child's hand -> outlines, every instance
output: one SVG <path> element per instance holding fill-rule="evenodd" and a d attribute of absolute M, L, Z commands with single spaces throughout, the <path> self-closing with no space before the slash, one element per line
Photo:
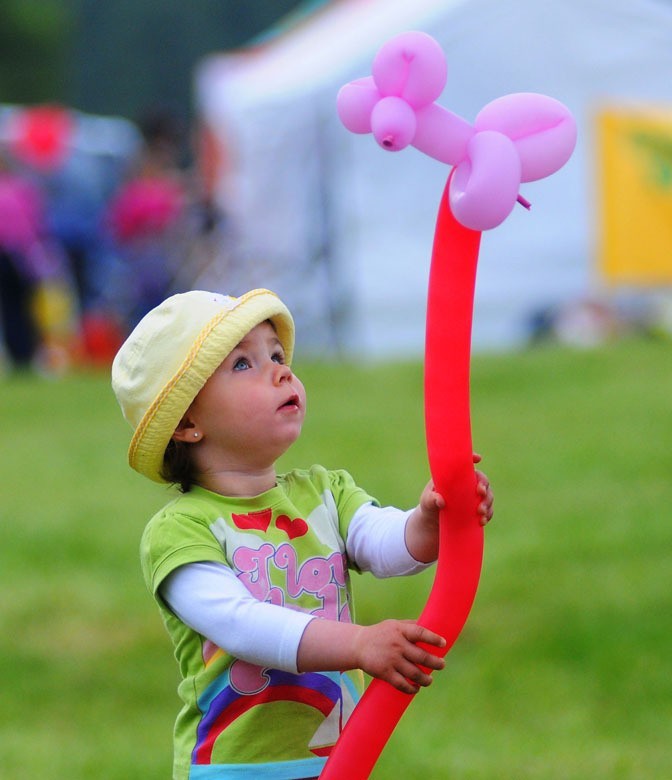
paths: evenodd
<path fill-rule="evenodd" d="M 423 490 L 419 502 L 418 507 L 422 516 L 423 522 L 430 526 L 435 526 L 438 528 L 439 511 L 445 507 L 445 500 L 434 488 L 433 482 L 429 481 Z"/>
<path fill-rule="evenodd" d="M 366 626 L 323 619 L 314 619 L 308 624 L 301 639 L 297 655 L 297 668 L 300 673 L 314 671 L 360 669 L 372 676 L 386 681 L 404 693 L 415 694 L 421 686 L 430 686 L 432 679 L 428 671 L 444 669 L 445 661 L 417 644 L 421 643 L 441 648 L 447 645 L 442 637 L 410 620 L 387 620 L 370 626 Z"/>
<path fill-rule="evenodd" d="M 445 501 L 441 495 L 435 491 L 433 483 L 430 481 L 425 487 L 420 497 L 419 506 L 424 522 L 430 525 L 438 522 L 439 513 L 445 506 Z M 484 527 L 492 518 L 494 497 L 487 476 L 479 470 L 475 470 L 477 482 L 476 491 L 480 501 L 476 510 L 481 517 L 480 522 Z M 473 453 L 473 461 L 476 464 L 483 460 L 479 454 Z"/>
<path fill-rule="evenodd" d="M 371 626 L 361 626 L 355 645 L 355 650 L 358 661 L 357 666 L 370 675 L 386 681 L 402 692 L 409 694 L 416 694 L 420 688 L 431 684 L 432 678 L 427 670 L 442 670 L 445 665 L 445 660 L 418 646 L 419 642 L 441 648 L 447 644 L 443 638 L 410 620 L 387 620 Z"/>
<path fill-rule="evenodd" d="M 410 517 L 406 527 L 406 544 L 411 555 L 418 561 L 429 562 L 436 560 L 438 553 L 438 530 L 440 510 L 445 507 L 445 500 L 434 488 L 434 484 L 430 481 L 423 490 L 418 505 Z M 483 527 L 490 521 L 493 515 L 493 494 L 487 476 L 475 469 L 476 481 L 477 511 L 480 523 Z M 481 460 L 481 455 L 473 453 L 473 462 L 478 464 Z"/>
<path fill-rule="evenodd" d="M 485 526 L 493 518 L 493 506 L 494 498 L 488 478 L 482 471 L 475 470 L 477 481 L 477 496 L 481 499 L 477 509 L 480 519 L 481 526 Z M 480 462 L 482 458 L 477 453 L 473 453 L 473 462 L 476 464 Z"/>

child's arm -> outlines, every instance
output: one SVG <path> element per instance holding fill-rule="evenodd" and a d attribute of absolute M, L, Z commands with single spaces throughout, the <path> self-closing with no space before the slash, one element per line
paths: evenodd
<path fill-rule="evenodd" d="M 171 611 L 186 625 L 232 655 L 250 663 L 296 673 L 297 649 L 306 626 L 315 619 L 312 615 L 261 601 L 255 598 L 229 567 L 221 563 L 204 561 L 182 565 L 171 573 L 161 584 L 159 594 Z"/>
<path fill-rule="evenodd" d="M 410 694 L 417 693 L 420 687 L 430 685 L 433 679 L 427 670 L 442 670 L 445 664 L 443 659 L 420 647 L 418 643 L 423 643 L 438 647 L 445 647 L 445 640 L 429 630 L 412 621 L 388 620 L 369 626 L 317 619 L 309 623 L 304 632 L 298 650 L 297 665 L 300 672 L 335 670 L 361 669 L 369 675 L 386 681 L 402 692 Z"/>
<path fill-rule="evenodd" d="M 372 676 L 387 680 L 404 692 L 415 693 L 420 685 L 429 685 L 432 678 L 419 668 L 418 663 L 434 670 L 443 668 L 443 661 L 417 646 L 417 641 L 441 647 L 445 644 L 441 638 L 411 621 L 388 620 L 372 626 L 362 626 L 322 619 L 281 606 L 261 602 L 254 598 L 228 567 L 219 563 L 202 562 L 183 565 L 169 575 L 160 587 L 160 595 L 176 616 L 187 625 L 233 655 L 252 663 L 293 672 L 320 671 L 338 671 L 360 668 Z"/>

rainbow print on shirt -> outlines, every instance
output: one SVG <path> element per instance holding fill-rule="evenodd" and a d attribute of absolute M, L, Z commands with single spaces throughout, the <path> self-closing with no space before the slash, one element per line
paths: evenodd
<path fill-rule="evenodd" d="M 348 676 L 337 672 L 296 674 L 257 666 L 237 659 L 228 671 L 212 683 L 199 700 L 199 707 L 203 715 L 198 727 L 196 744 L 192 755 L 192 764 L 209 764 L 212 760 L 212 755 L 216 740 L 231 723 L 254 707 L 277 701 L 293 702 L 314 708 L 324 716 L 324 720 L 313 736 L 308 747 L 313 754 L 319 757 L 328 756 L 353 709 L 359 695 Z"/>

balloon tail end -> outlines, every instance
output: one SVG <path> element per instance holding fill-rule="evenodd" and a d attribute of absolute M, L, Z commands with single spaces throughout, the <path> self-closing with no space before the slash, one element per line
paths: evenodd
<path fill-rule="evenodd" d="M 528 200 L 521 195 L 519 194 L 517 197 L 517 202 L 529 211 L 531 209 L 531 205 L 532 205 Z"/>

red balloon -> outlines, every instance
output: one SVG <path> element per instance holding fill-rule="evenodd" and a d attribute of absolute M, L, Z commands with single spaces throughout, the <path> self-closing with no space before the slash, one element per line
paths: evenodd
<path fill-rule="evenodd" d="M 434 654 L 444 656 L 457 639 L 469 615 L 479 582 L 483 555 L 483 530 L 478 517 L 470 415 L 470 359 L 474 293 L 481 233 L 467 228 L 456 221 L 448 205 L 449 180 L 439 208 L 429 280 L 425 351 L 425 421 L 429 462 L 435 488 L 446 498 L 446 508 L 441 511 L 439 554 L 435 578 L 428 600 L 418 622 L 447 639 L 445 648 L 426 647 Z M 347 723 L 320 776 L 321 780 L 364 780 L 368 778 L 380 754 L 402 715 L 414 697 L 402 693 L 385 681 L 375 679 L 370 684 Z"/>

